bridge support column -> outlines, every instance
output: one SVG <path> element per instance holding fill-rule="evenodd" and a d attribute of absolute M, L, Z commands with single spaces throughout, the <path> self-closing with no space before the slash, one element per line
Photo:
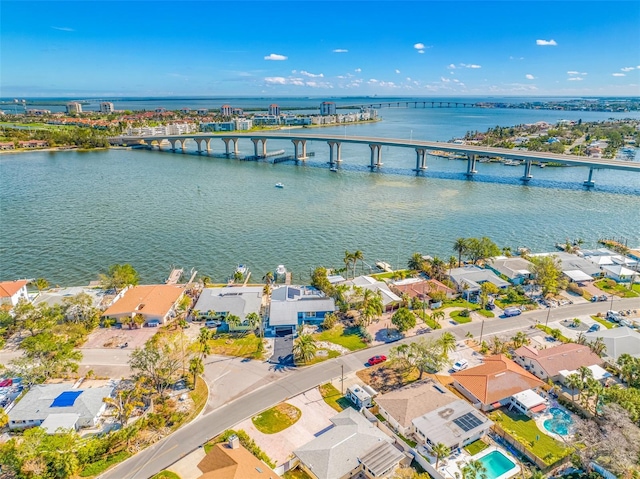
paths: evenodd
<path fill-rule="evenodd" d="M 196 142 L 197 146 L 197 152 L 200 156 L 201 155 L 203 151 L 202 144 L 207 142 L 206 141 L 205 139 L 195 139 L 194 141 Z"/>
<path fill-rule="evenodd" d="M 589 188 L 595 186 L 595 183 L 592 178 L 593 178 L 593 176 L 594 168 L 590 168 L 589 173 L 588 179 L 583 183 L 584 186 Z"/>
<path fill-rule="evenodd" d="M 223 143 L 224 141 L 225 147 L 225 155 L 227 158 L 230 157 L 230 143 L 231 139 L 229 138 L 222 138 Z"/>
<path fill-rule="evenodd" d="M 330 151 L 329 152 L 329 164 L 332 168 L 335 164 L 334 159 L 334 147 L 336 144 L 335 142 L 331 141 L 328 142 L 328 143 Z"/>
<path fill-rule="evenodd" d="M 369 144 L 370 150 L 371 148 L 370 166 L 369 166 L 371 170 L 379 168 L 382 166 L 381 159 L 381 151 L 382 145 L 376 144 Z"/>
<path fill-rule="evenodd" d="M 206 141 L 206 149 L 207 155 L 209 155 L 211 151 L 211 138 L 208 138 L 204 141 Z"/>
<path fill-rule="evenodd" d="M 307 152 L 306 148 L 307 140 L 301 140 L 302 148 L 302 155 L 301 159 L 307 159 Z"/>
<path fill-rule="evenodd" d="M 233 138 L 232 141 L 234 145 L 234 155 L 237 157 L 239 154 L 238 143 L 239 139 L 237 138 Z"/>
<path fill-rule="evenodd" d="M 418 174 L 421 172 L 423 172 L 427 169 L 426 162 L 426 150 L 422 148 L 416 148 L 416 167 L 414 171 Z"/>
<path fill-rule="evenodd" d="M 331 167 L 335 166 L 336 163 L 340 163 L 342 161 L 341 158 L 341 142 L 333 141 L 329 141 L 327 142 L 330 148 L 330 156 L 329 163 Z M 334 146 L 336 155 L 334 161 Z"/>
<path fill-rule="evenodd" d="M 532 179 L 531 170 L 531 160 L 527 160 L 526 162 L 525 160 L 525 169 L 524 176 L 520 179 L 524 182 L 528 182 Z"/>
<path fill-rule="evenodd" d="M 171 151 L 174 152 L 176 151 L 176 142 L 180 140 L 169 140 L 169 141 L 171 145 Z"/>
<path fill-rule="evenodd" d="M 267 139 L 262 139 L 262 156 L 265 157 L 267 156 Z"/>
<path fill-rule="evenodd" d="M 252 138 L 251 141 L 253 142 L 254 146 L 254 155 L 255 157 L 259 157 L 258 152 L 258 144 L 261 140 L 257 138 Z"/>
<path fill-rule="evenodd" d="M 299 141 L 299 140 L 292 140 L 292 141 L 294 148 L 294 158 L 297 162 L 299 155 L 298 149 Z"/>
<path fill-rule="evenodd" d="M 466 175 L 467 177 L 471 177 L 477 173 L 476 166 L 476 155 L 470 154 L 468 156 L 468 162 Z"/>

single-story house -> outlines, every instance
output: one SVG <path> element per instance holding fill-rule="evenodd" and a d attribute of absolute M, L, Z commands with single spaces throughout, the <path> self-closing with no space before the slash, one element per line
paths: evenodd
<path fill-rule="evenodd" d="M 412 424 L 414 432 L 414 438 L 421 444 L 430 449 L 438 443 L 444 443 L 452 452 L 482 438 L 491 428 L 493 422 L 467 402 L 459 399 L 444 406 L 438 408 L 413 420 Z"/>
<path fill-rule="evenodd" d="M 359 276 L 343 283 L 350 286 L 355 286 L 365 290 L 370 290 L 377 293 L 380 293 L 385 311 L 390 311 L 398 307 L 402 299 L 390 289 L 386 283 L 375 279 L 369 276 Z"/>
<path fill-rule="evenodd" d="M 545 410 L 548 405 L 547 399 L 531 389 L 529 389 L 515 394 L 510 398 L 509 405 L 509 409 L 515 409 L 521 413 L 531 416 L 532 414 L 539 413 Z"/>
<path fill-rule="evenodd" d="M 25 395 L 8 413 L 10 430 L 16 430 L 39 426 L 45 427 L 49 433 L 54 433 L 59 428 L 77 430 L 84 427 L 94 427 L 105 410 L 107 406 L 103 399 L 112 395 L 113 387 L 103 387 L 80 389 L 74 389 L 68 384 L 40 384 L 32 387 Z"/>
<path fill-rule="evenodd" d="M 615 264 L 613 265 L 606 265 L 602 267 L 602 271 L 603 270 L 606 277 L 614 280 L 618 282 L 629 282 L 633 279 L 635 282 L 640 276 L 640 272 L 635 271 L 628 268 L 620 264 Z"/>
<path fill-rule="evenodd" d="M 267 465 L 256 457 L 240 444 L 238 437 L 234 435 L 225 443 L 219 443 L 213 446 L 204 458 L 198 463 L 197 467 L 202 473 L 197 479 L 280 479 L 281 476 L 277 474 Z"/>
<path fill-rule="evenodd" d="M 635 357 L 640 357 L 640 333 L 630 328 L 624 326 L 618 328 L 608 329 L 604 329 L 590 333 L 586 333 L 585 336 L 588 341 L 593 341 L 600 337 L 603 341 L 606 348 L 606 356 L 613 358 L 615 361 L 620 356 L 625 353 Z"/>
<path fill-rule="evenodd" d="M 314 324 L 321 324 L 327 314 L 335 312 L 336 308 L 334 299 L 325 296 L 321 291 L 309 286 L 295 286 L 285 285 L 275 288 L 272 292 L 268 315 L 268 328 L 271 333 L 278 334 L 293 333 L 298 325 L 309 323 Z"/>
<path fill-rule="evenodd" d="M 557 257 L 560 262 L 560 268 L 564 273 L 568 271 L 574 271 L 578 270 L 591 277 L 602 277 L 602 272 L 600 267 L 587 259 L 574 254 L 561 251 L 548 253 L 541 253 L 531 254 L 530 257 L 553 256 Z"/>
<path fill-rule="evenodd" d="M 0 142 L 0 150 L 14 150 L 15 148 L 14 142 Z"/>
<path fill-rule="evenodd" d="M 29 301 L 27 289 L 27 280 L 16 280 L 12 281 L 6 281 L 0 282 L 0 304 L 8 303 L 14 306 L 21 300 Z"/>
<path fill-rule="evenodd" d="M 385 418 L 390 427 L 405 437 L 410 437 L 413 432 L 413 420 L 441 407 L 456 401 L 459 398 L 449 391 L 443 386 L 430 379 L 424 381 L 416 382 L 381 395 L 377 396 L 376 401 L 381 416 Z"/>
<path fill-rule="evenodd" d="M 481 284 L 487 282 L 493 283 L 498 289 L 505 289 L 511 284 L 499 277 L 489 269 L 484 269 L 474 265 L 466 265 L 462 267 L 450 269 L 449 278 L 455 283 L 458 291 L 468 298 L 481 292 Z"/>
<path fill-rule="evenodd" d="M 526 281 L 534 278 L 534 274 L 532 272 L 533 266 L 531 262 L 521 257 L 510 257 L 501 256 L 490 259 L 487 263 L 487 267 L 495 272 L 495 273 L 500 274 L 507 278 L 510 283 L 516 285 L 521 285 Z"/>
<path fill-rule="evenodd" d="M 246 322 L 246 317 L 251 313 L 259 314 L 262 306 L 263 287 L 259 286 L 257 287 L 236 287 L 206 288 L 202 291 L 194 309 L 199 312 L 198 316 L 201 318 L 211 319 L 218 318 L 224 319 L 227 315 L 232 314 L 240 318 L 242 322 Z M 233 328 L 235 330 L 244 330 L 248 329 L 248 325 L 242 324 Z"/>
<path fill-rule="evenodd" d="M 570 282 L 577 283 L 582 283 L 587 282 L 594 281 L 594 278 L 580 270 L 566 270 L 561 273 L 567 277 Z"/>
<path fill-rule="evenodd" d="M 476 407 L 484 411 L 488 411 L 508 405 L 511 401 L 511 396 L 526 390 L 542 387 L 544 383 L 513 361 L 509 359 L 503 354 L 484 357 L 484 363 L 478 366 L 461 371 L 456 372 L 451 375 L 454 380 L 453 386 Z"/>
<path fill-rule="evenodd" d="M 431 299 L 429 294 L 435 292 L 441 292 L 445 293 L 447 299 L 451 299 L 456 296 L 457 292 L 453 289 L 447 286 L 441 282 L 434 279 L 427 280 L 420 278 L 409 278 L 392 282 L 391 289 L 399 296 L 406 294 L 412 299 L 417 298 L 422 301 Z"/>
<path fill-rule="evenodd" d="M 593 353 L 588 346 L 575 343 L 567 343 L 556 346 L 550 347 L 543 349 L 537 349 L 532 346 L 525 345 L 515 350 L 513 360 L 540 379 L 545 381 L 550 378 L 554 381 L 561 380 L 560 372 L 563 370 L 574 370 L 582 366 L 602 365 L 603 361 L 597 354 Z"/>
<path fill-rule="evenodd" d="M 352 408 L 348 408 L 330 419 L 333 425 L 307 444 L 293 451 L 294 455 L 299 459 L 302 469 L 314 479 L 345 479 L 360 473 L 370 479 L 387 477 L 406 456 L 393 445 L 393 439 L 381 431 L 378 427 Z"/>
<path fill-rule="evenodd" d="M 131 286 L 122 290 L 102 315 L 103 318 L 112 318 L 121 323 L 129 323 L 133 317 L 138 314 L 142 315 L 146 323 L 153 321 L 165 324 L 176 315 L 175 308 L 184 293 L 184 286 L 169 284 L 155 285 Z"/>

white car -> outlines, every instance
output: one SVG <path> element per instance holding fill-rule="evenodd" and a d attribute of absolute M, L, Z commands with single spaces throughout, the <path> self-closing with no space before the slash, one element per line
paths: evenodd
<path fill-rule="evenodd" d="M 469 364 L 467 360 L 463 359 L 456 361 L 452 367 L 452 371 L 455 372 L 463 370 L 467 368 Z"/>

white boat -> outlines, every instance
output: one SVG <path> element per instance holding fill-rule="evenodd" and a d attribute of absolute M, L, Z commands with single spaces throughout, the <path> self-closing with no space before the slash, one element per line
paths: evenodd
<path fill-rule="evenodd" d="M 238 264 L 235 271 L 240 273 L 244 275 L 247 271 L 247 269 L 246 265 L 242 264 Z"/>
<path fill-rule="evenodd" d="M 539 163 L 539 167 L 542 168 L 546 167 L 546 163 L 541 163 L 543 162 Z"/>
<path fill-rule="evenodd" d="M 504 165 L 509 166 L 517 166 L 521 165 L 521 162 L 518 160 L 505 160 L 504 163 Z"/>
<path fill-rule="evenodd" d="M 276 270 L 276 274 L 279 275 L 285 275 L 287 271 L 284 265 L 278 265 L 277 269 Z"/>
<path fill-rule="evenodd" d="M 334 166 L 335 167 L 331 167 L 330 170 L 332 172 L 337 172 L 338 170 L 338 168 Z"/>
<path fill-rule="evenodd" d="M 284 184 L 282 183 L 276 183 L 275 186 L 277 188 L 284 188 Z"/>

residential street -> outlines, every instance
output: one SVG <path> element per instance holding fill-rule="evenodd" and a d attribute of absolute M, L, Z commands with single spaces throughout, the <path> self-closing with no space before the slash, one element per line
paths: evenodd
<path fill-rule="evenodd" d="M 215 369 L 214 375 L 208 369 L 206 377 L 213 390 L 214 399 L 201 417 L 153 446 L 143 451 L 100 476 L 105 479 L 146 479 L 169 466 L 216 435 L 267 408 L 341 375 L 343 366 L 345 375 L 365 367 L 365 362 L 370 356 L 387 353 L 394 343 L 377 346 L 292 372 L 267 371 L 270 377 L 259 379 L 254 374 L 259 374 L 260 366 L 254 366 L 252 361 L 245 362 L 252 369 L 254 376 L 248 380 L 258 379 L 253 385 L 245 386 L 248 377 L 244 372 L 242 360 L 215 360 L 207 363 Z M 482 328 L 484 336 L 503 333 L 511 336 L 516 330 L 525 330 L 537 322 L 544 324 L 547 318 L 548 310 L 541 310 L 506 319 L 494 318 L 481 322 L 446 327 L 442 330 L 427 334 L 428 337 L 438 337 L 444 331 L 451 331 L 461 340 L 469 331 L 478 339 Z M 608 311 L 610 302 L 567 305 L 550 311 L 549 322 Z M 640 309 L 640 298 L 620 299 L 615 298 L 614 309 Z M 237 397 L 227 404 L 217 407 L 222 398 L 215 399 L 216 391 L 225 390 L 228 397 Z M 416 337 L 410 337 L 400 342 L 412 342 Z M 243 389 L 246 393 L 239 397 L 233 391 L 241 393 Z M 220 373 L 218 365 L 227 369 Z"/>

